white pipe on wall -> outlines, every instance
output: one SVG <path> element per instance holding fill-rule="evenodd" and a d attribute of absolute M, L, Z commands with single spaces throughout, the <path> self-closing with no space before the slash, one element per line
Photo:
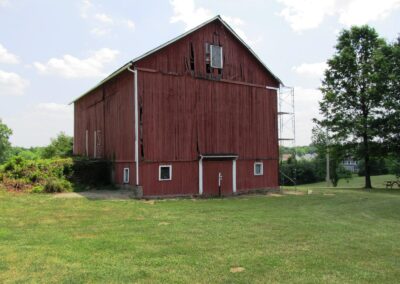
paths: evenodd
<path fill-rule="evenodd" d="M 133 70 L 129 67 L 126 69 L 128 70 L 134 74 L 134 115 L 135 125 L 134 129 L 135 133 L 135 152 L 136 180 L 136 186 L 140 185 L 139 180 L 139 132 L 138 103 L 138 71 L 135 67 Z"/>
<path fill-rule="evenodd" d="M 202 195 L 203 193 L 203 156 L 201 156 L 199 160 L 199 195 Z"/>

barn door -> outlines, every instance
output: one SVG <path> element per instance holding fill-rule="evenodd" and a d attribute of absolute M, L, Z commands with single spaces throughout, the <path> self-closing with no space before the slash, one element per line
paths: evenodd
<path fill-rule="evenodd" d="M 221 195 L 232 195 L 234 191 L 233 186 L 233 160 L 204 160 L 203 165 L 203 194 L 206 196 L 219 196 L 219 185 L 221 186 Z"/>

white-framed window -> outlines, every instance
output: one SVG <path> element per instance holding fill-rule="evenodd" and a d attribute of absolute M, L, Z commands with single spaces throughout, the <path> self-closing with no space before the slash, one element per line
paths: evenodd
<path fill-rule="evenodd" d="M 123 182 L 124 184 L 128 184 L 129 182 L 129 175 L 130 171 L 129 168 L 124 168 L 123 171 Z"/>
<path fill-rule="evenodd" d="M 172 166 L 170 165 L 160 165 L 159 168 L 159 181 L 165 181 L 172 180 Z"/>
<path fill-rule="evenodd" d="M 255 162 L 254 165 L 254 174 L 255 176 L 259 176 L 263 175 L 263 162 Z"/>
<path fill-rule="evenodd" d="M 221 69 L 223 68 L 223 50 L 222 46 L 212 45 L 210 45 L 210 64 L 212 68 L 216 68 Z"/>

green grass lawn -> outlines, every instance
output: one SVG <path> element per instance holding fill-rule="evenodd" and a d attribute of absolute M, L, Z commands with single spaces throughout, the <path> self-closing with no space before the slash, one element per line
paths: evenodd
<path fill-rule="evenodd" d="M 377 190 L 366 192 L 361 190 L 315 189 L 311 195 L 296 196 L 286 195 L 281 197 L 249 196 L 222 199 L 194 200 L 189 199 L 157 201 L 153 204 L 135 200 L 109 200 L 63 199 L 43 194 L 12 194 L 0 190 L 0 283 L 22 282 L 61 283 L 101 282 L 106 283 L 126 282 L 201 283 L 306 283 L 397 283 L 400 278 L 400 190 Z M 230 272 L 231 267 L 243 267 L 245 271 L 237 273 Z"/>
<path fill-rule="evenodd" d="M 339 180 L 338 185 L 339 188 L 363 188 L 365 184 L 365 177 L 361 177 L 354 175 L 353 178 L 349 179 L 350 180 L 343 179 Z M 380 175 L 378 176 L 372 176 L 371 178 L 372 186 L 376 188 L 385 188 L 385 181 L 397 180 L 395 179 L 397 178 L 393 175 Z M 316 183 L 300 185 L 299 187 L 319 188 L 327 186 L 325 180 L 324 182 L 320 182 Z"/>

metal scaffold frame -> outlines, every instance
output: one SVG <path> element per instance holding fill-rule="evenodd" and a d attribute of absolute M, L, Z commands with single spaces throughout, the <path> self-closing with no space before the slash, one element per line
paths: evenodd
<path fill-rule="evenodd" d="M 295 115 L 294 87 L 281 86 L 278 91 L 278 126 L 279 132 L 278 136 L 279 142 L 279 148 L 284 147 L 289 147 L 293 149 L 293 154 L 292 158 L 295 164 L 293 177 L 286 175 L 280 171 L 281 177 L 281 183 L 284 184 L 285 179 L 289 180 L 296 186 L 296 153 L 295 149 L 296 143 L 295 137 L 296 133 L 295 128 L 296 124 Z M 283 153 L 280 151 L 279 155 L 280 163 L 281 165 L 287 157 L 284 157 Z"/>

